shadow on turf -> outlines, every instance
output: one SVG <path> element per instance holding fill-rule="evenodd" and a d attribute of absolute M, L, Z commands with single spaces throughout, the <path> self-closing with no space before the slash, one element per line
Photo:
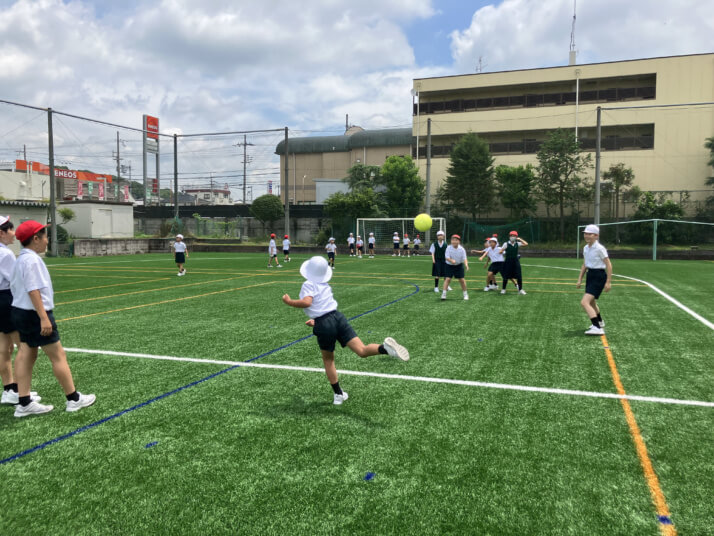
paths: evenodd
<path fill-rule="evenodd" d="M 263 407 L 257 411 L 251 411 L 250 414 L 269 418 L 279 419 L 283 419 L 287 416 L 312 419 L 322 417 L 332 419 L 339 415 L 359 423 L 369 428 L 381 428 L 382 426 L 367 418 L 361 415 L 355 415 L 345 410 L 350 403 L 348 400 L 342 407 L 337 407 L 332 404 L 332 396 L 327 397 L 323 400 L 313 400 L 307 401 L 297 396 L 293 396 L 290 402 Z"/>

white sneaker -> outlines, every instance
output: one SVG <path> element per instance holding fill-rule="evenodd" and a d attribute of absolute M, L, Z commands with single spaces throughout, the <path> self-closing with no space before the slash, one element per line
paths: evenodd
<path fill-rule="evenodd" d="M 437 287 L 435 287 L 434 290 L 435 293 L 439 293 L 439 288 Z"/>
<path fill-rule="evenodd" d="M 605 333 L 603 329 L 598 327 L 593 326 L 592 324 L 589 329 L 585 331 L 586 336 L 587 335 L 602 335 Z"/>
<path fill-rule="evenodd" d="M 283 266 L 279 264 L 276 266 L 280 268 Z"/>
<path fill-rule="evenodd" d="M 271 268 L 273 266 L 270 264 L 269 263 L 268 268 Z"/>
<path fill-rule="evenodd" d="M 464 292 L 463 295 L 463 299 L 465 300 L 469 300 L 469 296 L 467 292 Z"/>
<path fill-rule="evenodd" d="M 177 276 L 181 276 L 182 274 L 183 273 L 179 272 L 178 271 Z"/>
<path fill-rule="evenodd" d="M 449 286 L 447 290 L 450 291 L 452 291 L 453 290 L 451 286 Z"/>
<path fill-rule="evenodd" d="M 500 294 L 504 295 L 505 293 L 506 295 L 506 289 L 502 289 L 500 292 Z"/>
<path fill-rule="evenodd" d="M 494 284 L 492 284 L 491 286 L 490 284 L 490 289 L 495 290 L 499 289 L 498 288 L 498 285 Z"/>
<path fill-rule="evenodd" d="M 522 288 L 520 291 L 519 289 L 519 294 L 521 295 L 525 295 L 527 294 Z"/>
<path fill-rule="evenodd" d="M 383 342 L 383 345 L 389 356 L 397 357 L 403 361 L 409 361 L 409 353 L 407 349 L 398 343 L 391 337 L 387 337 Z"/>
<path fill-rule="evenodd" d="M 487 291 L 491 290 L 492 287 L 488 286 L 487 286 L 483 288 L 484 292 L 489 292 Z"/>
<path fill-rule="evenodd" d="M 599 322 L 599 324 L 600 328 L 604 328 L 605 326 L 605 322 L 603 321 L 605 320 Z"/>
<path fill-rule="evenodd" d="M 349 398 L 347 392 L 343 391 L 342 394 L 334 394 L 333 403 L 335 405 L 340 405 Z"/>
<path fill-rule="evenodd" d="M 443 291 L 441 295 L 441 299 L 442 301 L 447 299 L 447 295 L 446 291 Z"/>
<path fill-rule="evenodd" d="M 47 413 L 53 410 L 53 405 L 43 405 L 36 401 L 32 401 L 26 406 L 22 406 L 18 404 L 16 407 L 14 414 L 15 417 L 24 417 L 33 415 L 37 415 Z"/>
<path fill-rule="evenodd" d="M 10 404 L 14 405 L 19 404 L 19 393 L 14 391 L 3 391 L 2 396 L 0 402 L 2 404 Z M 31 401 L 40 402 L 42 398 L 35 392 L 31 392 Z"/>
<path fill-rule="evenodd" d="M 70 400 L 66 401 L 66 412 L 75 412 L 85 407 L 91 406 L 96 400 L 96 396 L 93 394 L 86 395 L 79 393 L 79 400 L 75 401 Z"/>

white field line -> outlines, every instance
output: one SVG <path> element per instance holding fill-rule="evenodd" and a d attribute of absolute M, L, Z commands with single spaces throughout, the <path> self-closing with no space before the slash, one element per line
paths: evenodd
<path fill-rule="evenodd" d="M 632 395 L 620 395 L 616 393 L 606 393 L 576 390 L 484 382 L 465 380 L 392 374 L 362 371 L 338 370 L 339 374 L 409 381 L 413 381 L 498 389 L 596 398 L 619 399 L 666 404 L 707 407 L 714 407 L 714 402 L 655 397 Z M 66 352 L 75 353 L 130 357 L 160 360 L 256 368 L 321 373 L 325 373 L 322 368 L 305 367 L 240 361 L 216 360 L 171 356 L 89 349 L 73 348 L 65 348 Z"/>
<path fill-rule="evenodd" d="M 680 309 L 696 319 L 710 329 L 714 330 L 714 323 L 713 323 L 689 308 L 677 300 L 654 285 L 644 280 L 628 276 L 613 274 L 613 276 L 638 282 L 647 286 L 662 296 Z M 563 267 L 529 264 L 524 264 L 524 266 L 538 267 L 574 271 L 580 271 L 580 269 Z"/>
<path fill-rule="evenodd" d="M 164 254 L 156 253 L 157 257 L 152 259 L 126 260 L 112 260 L 100 262 L 89 262 L 67 263 L 52 263 L 46 265 L 50 268 L 57 266 L 80 266 L 84 265 L 103 266 L 108 266 L 113 264 L 122 263 L 156 262 L 163 260 L 158 256 Z M 207 260 L 235 260 L 236 257 L 201 257 L 197 258 L 190 258 L 191 262 Z M 173 262 L 172 260 L 170 251 L 166 251 L 165 258 Z"/>

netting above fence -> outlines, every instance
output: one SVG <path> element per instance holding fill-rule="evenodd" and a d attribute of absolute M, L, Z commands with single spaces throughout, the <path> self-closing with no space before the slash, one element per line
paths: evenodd
<path fill-rule="evenodd" d="M 524 238 L 527 242 L 537 242 L 540 238 L 540 221 L 529 218 L 510 223 L 495 225 L 480 224 L 475 222 L 465 222 L 462 234 L 462 239 L 464 243 L 475 244 L 479 244 L 483 242 L 488 238 L 497 234 L 500 242 L 506 241 L 510 231 L 517 231 L 520 237 Z"/>

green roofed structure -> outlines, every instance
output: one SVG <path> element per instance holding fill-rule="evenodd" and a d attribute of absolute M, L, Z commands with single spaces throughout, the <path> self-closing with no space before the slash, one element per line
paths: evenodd
<path fill-rule="evenodd" d="M 381 166 L 388 156 L 406 156 L 411 154 L 414 141 L 411 128 L 372 130 L 366 130 L 353 126 L 348 129 L 344 135 L 288 138 L 289 173 L 288 196 L 294 204 L 306 204 L 321 203 L 334 192 L 347 191 L 347 186 L 343 181 L 349 168 L 356 164 Z M 284 171 L 285 167 L 285 140 L 276 145 L 275 153 L 281 156 L 281 184 L 285 183 Z M 281 188 L 281 198 L 285 199 L 283 188 Z"/>

